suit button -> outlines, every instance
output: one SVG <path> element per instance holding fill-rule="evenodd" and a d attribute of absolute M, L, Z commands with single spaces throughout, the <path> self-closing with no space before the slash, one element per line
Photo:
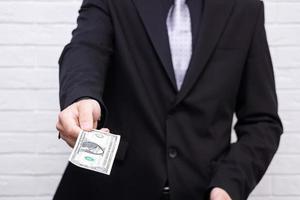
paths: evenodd
<path fill-rule="evenodd" d="M 169 147 L 169 153 L 168 154 L 170 158 L 176 158 L 178 154 L 177 150 L 175 148 L 171 147 L 170 149 Z"/>

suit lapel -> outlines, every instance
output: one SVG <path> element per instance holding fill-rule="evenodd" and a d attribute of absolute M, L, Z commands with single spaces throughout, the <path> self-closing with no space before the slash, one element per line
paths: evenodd
<path fill-rule="evenodd" d="M 205 0 L 204 11 L 202 18 L 200 29 L 197 41 L 190 63 L 189 67 L 187 72 L 182 86 L 178 94 L 176 99 L 175 104 L 179 103 L 192 88 L 192 87 L 201 73 L 204 69 L 211 55 L 224 28 L 229 17 L 234 4 L 235 0 Z"/>
<path fill-rule="evenodd" d="M 165 16 L 163 12 L 163 9 L 161 0 L 133 0 L 134 3 L 143 22 L 147 32 L 156 51 L 168 76 L 168 77 L 172 84 L 175 90 L 177 90 L 176 82 L 172 62 L 170 50 Z"/>

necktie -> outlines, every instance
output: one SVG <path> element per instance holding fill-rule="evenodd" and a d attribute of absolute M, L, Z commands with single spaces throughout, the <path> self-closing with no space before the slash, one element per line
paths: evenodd
<path fill-rule="evenodd" d="M 172 56 L 172 61 L 176 78 L 176 82 L 178 90 L 180 89 L 184 79 L 190 60 L 192 53 L 192 42 L 191 21 L 189 9 L 186 3 L 186 0 L 174 0 L 174 5 L 172 5 L 168 13 L 166 24 L 167 24 L 170 48 Z"/>

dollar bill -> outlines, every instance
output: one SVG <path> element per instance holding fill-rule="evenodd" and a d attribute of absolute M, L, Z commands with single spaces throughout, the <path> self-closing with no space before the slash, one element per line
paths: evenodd
<path fill-rule="evenodd" d="M 120 135 L 118 135 L 98 130 L 94 130 L 87 132 L 82 130 L 79 135 L 77 139 L 76 143 L 69 158 L 70 162 L 80 167 L 98 172 L 108 175 L 110 174 L 116 154 L 119 145 L 120 139 Z"/>

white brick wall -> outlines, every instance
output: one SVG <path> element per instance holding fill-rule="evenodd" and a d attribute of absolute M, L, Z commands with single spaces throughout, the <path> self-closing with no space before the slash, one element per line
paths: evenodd
<path fill-rule="evenodd" d="M 57 61 L 63 47 L 70 39 L 71 31 L 74 27 L 80 0 L 0 0 L 0 128 L 0 200 L 50 200 L 64 169 L 70 149 L 62 142 L 57 140 L 55 126 L 58 109 L 58 70 Z M 300 125 L 299 121 L 300 113 L 300 0 L 265 0 L 266 11 L 267 31 L 274 63 L 280 108 L 280 112 L 286 131 L 282 138 L 281 146 L 266 175 L 251 196 L 250 200 L 300 200 Z"/>

